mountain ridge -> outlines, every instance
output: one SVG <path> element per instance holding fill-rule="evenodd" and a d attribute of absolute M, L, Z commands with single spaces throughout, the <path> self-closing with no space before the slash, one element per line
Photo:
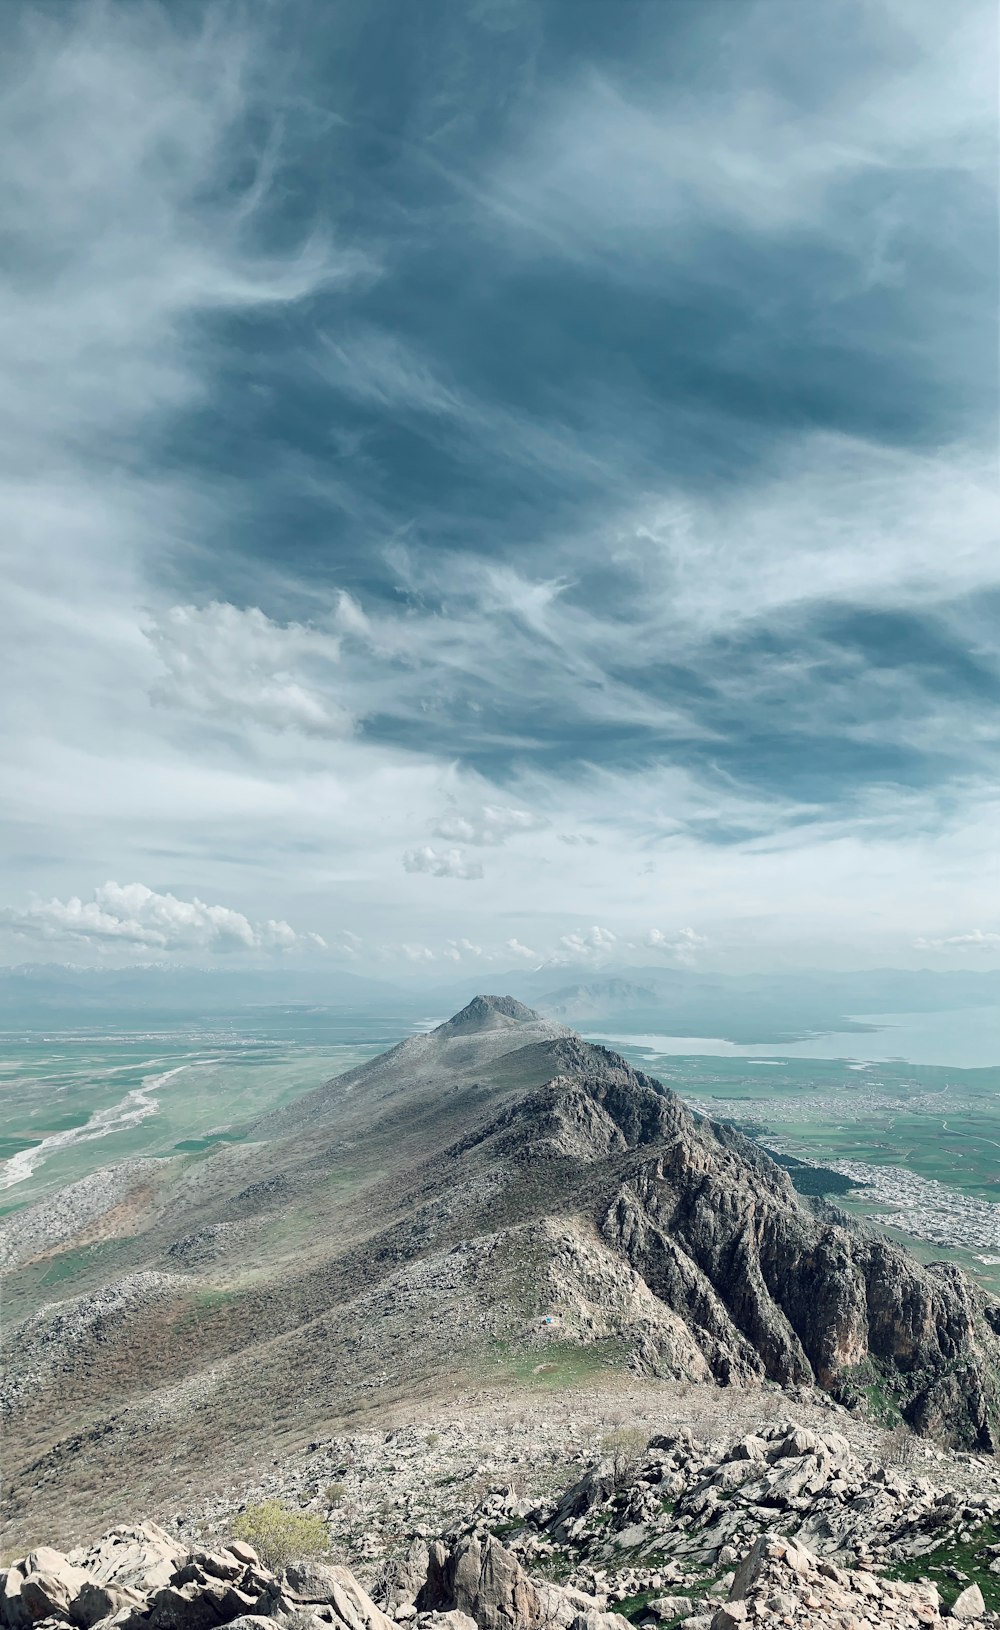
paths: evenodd
<path fill-rule="evenodd" d="M 181 1480 L 213 1456 L 230 1463 L 325 1421 L 462 1379 L 530 1348 L 544 1319 L 572 1350 L 593 1353 L 599 1368 L 743 1387 L 822 1387 L 846 1403 L 879 1389 L 913 1426 L 984 1450 L 995 1446 L 1000 1310 L 952 1269 L 929 1267 L 827 1206 L 798 1197 L 785 1172 L 739 1133 L 692 1114 L 668 1087 L 516 1002 L 484 997 L 459 1024 L 416 1036 L 249 1126 L 247 1138 L 202 1156 L 145 1163 L 106 1209 L 104 1238 L 75 1230 L 71 1195 L 31 1232 L 31 1216 L 0 1220 L 0 1241 L 14 1247 L 8 1273 L 6 1346 L 12 1428 L 8 1509 L 16 1526 L 41 1499 L 74 1508 L 81 1456 L 130 1495 Z"/>

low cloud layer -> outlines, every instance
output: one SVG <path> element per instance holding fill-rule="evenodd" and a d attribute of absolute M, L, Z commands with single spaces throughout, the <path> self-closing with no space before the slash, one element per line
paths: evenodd
<path fill-rule="evenodd" d="M 989 954 L 995 956 L 1000 949 L 1000 931 L 984 931 L 979 929 L 964 933 L 935 938 L 921 936 L 914 943 L 916 949 L 926 951 L 965 953 L 969 952 Z"/>
<path fill-rule="evenodd" d="M 325 941 L 315 933 L 298 934 L 283 919 L 254 923 L 237 910 L 196 899 L 182 900 L 169 893 L 159 893 L 139 883 L 123 885 L 110 881 L 97 888 L 91 898 L 48 899 L 20 911 L 5 907 L 0 913 L 0 922 L 19 936 L 59 944 L 81 944 L 93 948 L 113 950 L 128 947 L 167 952 L 203 951 L 213 953 L 288 951 L 294 949 L 325 950 Z"/>

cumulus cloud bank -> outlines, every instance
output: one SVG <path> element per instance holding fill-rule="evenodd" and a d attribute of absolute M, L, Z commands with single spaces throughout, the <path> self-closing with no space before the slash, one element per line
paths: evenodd
<path fill-rule="evenodd" d="M 92 899 L 45 900 L 21 911 L 5 907 L 0 913 L 0 922 L 19 935 L 51 942 L 83 943 L 93 947 L 112 948 L 123 945 L 168 952 L 202 951 L 217 952 L 287 951 L 294 948 L 325 949 L 325 942 L 317 933 L 296 933 L 286 921 L 270 919 L 256 924 L 231 907 L 209 904 L 197 898 L 182 900 L 169 893 L 159 893 L 139 883 L 123 885 L 111 880 L 95 889 Z"/>
<path fill-rule="evenodd" d="M 545 819 L 529 811 L 508 807 L 484 805 L 478 812 L 467 814 L 449 813 L 440 819 L 433 830 L 436 836 L 480 846 L 500 846 L 509 838 L 517 834 L 542 830 L 548 824 Z"/>
<path fill-rule="evenodd" d="M 667 933 L 657 928 L 650 929 L 642 940 L 642 944 L 656 951 L 673 957 L 681 963 L 690 963 L 694 961 L 698 952 L 704 949 L 709 942 L 706 936 L 699 934 L 691 927 L 683 927 L 672 933 Z"/>

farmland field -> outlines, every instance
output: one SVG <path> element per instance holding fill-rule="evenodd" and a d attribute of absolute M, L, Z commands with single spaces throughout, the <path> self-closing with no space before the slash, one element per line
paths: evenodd
<path fill-rule="evenodd" d="M 377 1016 L 257 1012 L 212 1025 L 199 1021 L 146 1028 L 118 1026 L 0 1034 L 0 1215 L 97 1169 L 124 1159 L 198 1152 L 215 1142 L 240 1140 L 248 1122 L 402 1040 L 411 1027 L 396 1029 Z"/>

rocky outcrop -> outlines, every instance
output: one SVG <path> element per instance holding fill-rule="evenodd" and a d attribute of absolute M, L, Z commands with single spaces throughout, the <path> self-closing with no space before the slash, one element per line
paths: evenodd
<path fill-rule="evenodd" d="M 393 1630 L 393 1622 L 378 1608 L 347 1567 L 315 1562 L 290 1568 L 282 1579 L 263 1567 L 252 1548 L 236 1540 L 216 1551 L 191 1551 L 174 1543 L 164 1531 L 151 1523 L 113 1530 L 89 1550 L 65 1554 L 43 1547 L 12 1564 L 0 1577 L 0 1626 L 5 1630 L 61 1629 L 92 1630 L 101 1625 L 118 1630 L 211 1630 L 226 1625 L 258 1630 L 299 1619 L 297 1630 L 303 1630 L 301 1615 L 338 1630 Z"/>
<path fill-rule="evenodd" d="M 710 1630 L 743 1630 L 752 1625 L 780 1626 L 785 1624 L 808 1625 L 814 1630 L 853 1630 L 859 1626 L 876 1624 L 884 1630 L 910 1630 L 944 1624 L 938 1591 L 931 1582 L 910 1583 L 879 1578 L 865 1569 L 849 1573 L 821 1559 L 799 1543 L 773 1536 L 762 1537 L 736 1571 L 728 1603 L 704 1618 Z M 967 1616 L 957 1603 L 951 1608 L 951 1618 Z M 976 1587 L 971 1587 L 979 1597 L 977 1618 L 982 1622 L 983 1603 Z M 691 1630 L 699 1623 L 701 1615 L 686 1620 Z"/>
<path fill-rule="evenodd" d="M 541 1021 L 541 1015 L 511 996 L 477 995 L 464 1009 L 436 1028 L 434 1034 L 441 1037 L 448 1037 L 469 1034 L 481 1034 L 484 1030 L 509 1028 L 516 1025 Z"/>
<path fill-rule="evenodd" d="M 514 1557 L 491 1536 L 467 1535 L 448 1551 L 438 1540 L 430 1547 L 427 1578 L 416 1598 L 417 1611 L 456 1611 L 469 1615 L 482 1630 L 512 1630 L 516 1626 L 526 1629 L 543 1624 L 544 1613 L 538 1592 Z"/>

